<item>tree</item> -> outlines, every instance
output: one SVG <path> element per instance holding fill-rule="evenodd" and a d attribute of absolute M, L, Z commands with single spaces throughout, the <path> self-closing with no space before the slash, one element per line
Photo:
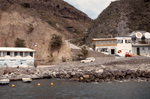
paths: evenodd
<path fill-rule="evenodd" d="M 26 47 L 26 45 L 25 40 L 18 38 L 15 40 L 15 47 Z"/>
<path fill-rule="evenodd" d="M 53 47 L 60 47 L 62 43 L 62 36 L 61 36 L 54 34 L 53 33 L 50 44 L 52 48 Z"/>
<path fill-rule="evenodd" d="M 82 47 L 81 51 L 76 55 L 80 58 L 79 59 L 85 58 L 84 59 L 87 57 L 88 53 L 88 51 L 85 46 L 83 47 Z"/>

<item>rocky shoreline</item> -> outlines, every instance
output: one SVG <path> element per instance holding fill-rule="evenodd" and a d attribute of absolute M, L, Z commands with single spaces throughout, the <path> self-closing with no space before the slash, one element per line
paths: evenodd
<path fill-rule="evenodd" d="M 26 77 L 35 79 L 52 78 L 68 79 L 81 82 L 104 82 L 123 81 L 132 81 L 130 80 L 137 81 L 143 80 L 146 81 L 150 81 L 150 58 L 128 58 L 130 59 L 120 60 L 116 60 L 109 62 L 101 64 L 96 64 L 96 62 L 92 64 L 89 64 L 75 63 L 74 66 L 72 61 L 69 66 L 69 63 L 61 65 L 55 65 L 36 67 L 30 67 L 26 68 L 20 67 L 19 68 L 15 67 L 1 67 L 0 70 L 0 79 L 5 78 L 7 78 L 11 80 L 21 80 L 22 78 L 26 78 Z M 134 61 L 134 62 L 131 61 L 135 60 Z"/>
<path fill-rule="evenodd" d="M 52 78 L 68 79 L 81 82 L 111 82 L 116 81 L 133 80 L 137 81 L 139 80 L 150 81 L 150 71 L 144 70 L 139 70 L 141 69 L 135 70 L 128 70 L 130 69 L 124 70 L 112 70 L 104 68 L 99 69 L 95 69 L 91 70 L 83 68 L 77 69 L 77 68 L 61 70 L 62 69 L 56 69 L 56 70 L 49 68 L 39 68 L 6 68 L 4 69 L 3 67 L 3 73 L 1 72 L 0 78 L 7 78 L 13 81 L 14 80 L 21 80 L 23 78 L 27 77 L 35 79 Z M 1 70 L 2 72 L 2 69 Z"/>

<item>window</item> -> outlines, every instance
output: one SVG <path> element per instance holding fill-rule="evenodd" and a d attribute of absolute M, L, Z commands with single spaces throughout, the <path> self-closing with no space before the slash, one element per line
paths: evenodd
<path fill-rule="evenodd" d="M 3 53 L 4 58 L 7 54 L 7 52 L 3 52 Z"/>
<path fill-rule="evenodd" d="M 114 39 L 113 43 L 116 44 L 116 41 Z"/>
<path fill-rule="evenodd" d="M 97 44 L 99 44 L 99 41 L 97 41 Z"/>
<path fill-rule="evenodd" d="M 2 53 L 0 51 L 0 57 L 2 57 Z"/>
<path fill-rule="evenodd" d="M 150 50 L 150 47 L 148 47 L 148 50 Z"/>
<path fill-rule="evenodd" d="M 144 46 L 143 49 L 144 51 Z"/>
<path fill-rule="evenodd" d="M 128 43 L 131 43 L 131 40 L 128 40 Z"/>
<path fill-rule="evenodd" d="M 111 41 L 108 42 L 111 44 Z"/>
<path fill-rule="evenodd" d="M 117 40 L 117 43 L 123 43 L 123 40 Z"/>
<path fill-rule="evenodd" d="M 101 44 L 103 44 L 103 41 L 101 41 Z"/>
<path fill-rule="evenodd" d="M 120 40 L 117 40 L 117 42 L 118 44 Z"/>
<path fill-rule="evenodd" d="M 123 40 L 121 40 L 121 43 L 123 43 Z"/>
<path fill-rule="evenodd" d="M 107 44 L 107 41 L 105 41 L 105 44 Z"/>
<path fill-rule="evenodd" d="M 28 52 L 25 52 L 25 57 L 28 56 Z"/>
<path fill-rule="evenodd" d="M 126 41 L 125 39 L 125 43 L 128 43 L 127 39 Z"/>
<path fill-rule="evenodd" d="M 102 47 L 101 52 L 108 52 L 108 49 L 107 48 L 103 48 Z"/>
<path fill-rule="evenodd" d="M 20 56 L 24 57 L 23 56 L 23 52 L 20 52 Z"/>
<path fill-rule="evenodd" d="M 18 54 L 18 52 L 16 52 L 15 51 L 14 56 L 17 56 Z"/>
<path fill-rule="evenodd" d="M 7 52 L 7 55 L 10 56 L 10 52 Z"/>
<path fill-rule="evenodd" d="M 33 52 L 30 52 L 30 56 L 33 57 Z"/>

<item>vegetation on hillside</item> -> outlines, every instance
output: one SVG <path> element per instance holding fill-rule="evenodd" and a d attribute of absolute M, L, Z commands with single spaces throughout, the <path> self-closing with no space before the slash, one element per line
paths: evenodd
<path fill-rule="evenodd" d="M 71 55 L 70 50 L 66 45 L 64 41 L 63 40 L 64 44 L 62 46 L 62 41 L 59 41 L 59 39 L 72 39 L 82 37 L 84 36 L 84 33 L 92 20 L 85 14 L 67 3 L 63 0 L 0 0 L 0 46 L 4 46 L 9 47 L 11 46 L 22 47 L 26 46 L 35 50 L 36 54 L 35 58 L 40 61 L 37 63 L 42 63 L 50 61 L 64 61 L 69 59 Z M 52 38 L 52 43 L 50 44 L 51 40 L 50 38 L 52 34 L 55 34 L 63 36 L 58 39 L 55 38 L 56 42 Z M 25 44 L 20 44 L 21 39 L 25 39 Z M 34 46 L 35 42 L 39 46 Z M 59 47 L 59 50 L 55 50 Z M 16 40 L 17 36 L 19 39 Z M 14 45 L 14 41 L 16 41 L 15 43 Z"/>
<path fill-rule="evenodd" d="M 88 53 L 88 51 L 86 47 L 84 46 L 83 46 L 80 52 L 77 54 L 79 60 L 80 59 L 85 59 L 87 57 Z"/>
<path fill-rule="evenodd" d="M 25 40 L 18 38 L 17 38 L 14 43 L 15 43 L 15 47 L 26 47 L 26 45 Z"/>
<path fill-rule="evenodd" d="M 60 47 L 62 44 L 62 36 L 61 36 L 54 34 L 53 33 L 50 44 L 51 46 L 51 48 L 58 47 Z"/>

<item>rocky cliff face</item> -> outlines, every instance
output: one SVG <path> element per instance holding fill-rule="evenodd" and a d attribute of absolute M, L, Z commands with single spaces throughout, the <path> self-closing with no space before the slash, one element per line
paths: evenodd
<path fill-rule="evenodd" d="M 44 62 L 48 62 L 51 55 L 51 58 L 54 58 L 54 61 L 61 61 L 62 57 L 64 57 L 68 59 L 70 58 L 70 51 L 66 44 L 65 43 L 65 39 L 67 39 L 77 37 L 81 37 L 83 36 L 83 32 L 86 31 L 86 30 L 88 26 L 91 21 L 91 19 L 89 18 L 84 14 L 65 2 L 61 0 L 0 0 L 0 46 L 2 47 L 7 46 L 12 47 L 15 45 L 14 42 L 17 38 L 24 39 L 26 43 L 26 46 L 35 50 L 36 50 L 36 59 L 40 60 Z M 50 45 L 51 35 L 54 34 L 60 35 L 63 37 L 63 41 L 62 46 L 58 49 L 51 51 Z M 34 45 L 37 44 L 37 46 Z"/>
<path fill-rule="evenodd" d="M 89 42 L 92 38 L 97 37 L 108 37 L 123 36 L 128 35 L 133 31 L 138 30 L 142 30 L 150 32 L 150 16 L 150 0 L 120 0 L 118 1 L 112 2 L 98 17 L 98 18 L 94 20 L 94 21 L 91 25 L 88 30 L 88 32 L 86 36 L 86 42 Z"/>

